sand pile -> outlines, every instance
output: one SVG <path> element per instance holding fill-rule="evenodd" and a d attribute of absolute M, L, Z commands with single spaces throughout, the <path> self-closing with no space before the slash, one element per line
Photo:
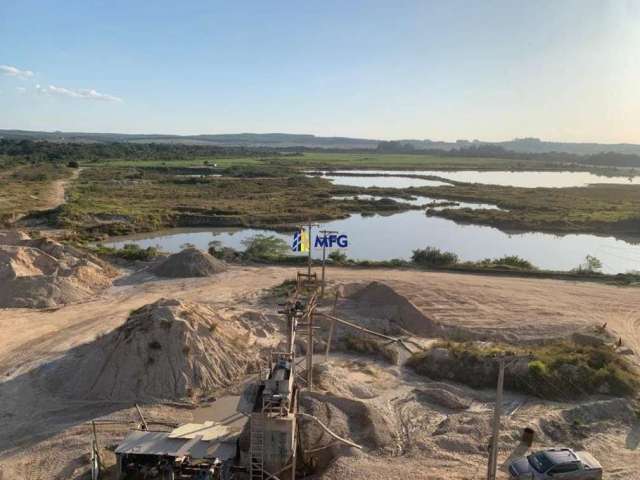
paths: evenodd
<path fill-rule="evenodd" d="M 350 295 L 350 299 L 355 302 L 355 306 L 359 315 L 384 318 L 403 329 L 413 334 L 421 336 L 441 336 L 444 332 L 444 328 L 435 322 L 419 309 L 408 299 L 386 284 L 378 282 L 372 282 L 365 287 Z"/>
<path fill-rule="evenodd" d="M 233 321 L 223 319 L 207 306 L 186 303 L 172 299 L 160 299 L 133 312 L 122 326 L 88 344 L 80 346 L 56 363 L 48 365 L 40 375 L 44 378 L 46 388 L 53 393 L 74 398 L 127 401 L 140 400 L 179 399 L 189 397 L 227 385 L 244 373 L 248 362 L 253 358 L 247 351 L 249 340 L 246 330 Z"/>
<path fill-rule="evenodd" d="M 195 248 L 189 248 L 170 256 L 152 269 L 153 273 L 159 276 L 172 278 L 195 277 L 206 277 L 226 270 L 226 265 L 221 261 L 208 254 L 201 251 Z"/>
<path fill-rule="evenodd" d="M 100 260 L 75 248 L 46 238 L 34 240 L 26 238 L 19 233 L 15 235 L 5 235 L 0 241 L 14 242 L 14 245 L 0 244 L 0 307 L 7 308 L 17 307 L 36 308 L 48 308 L 83 300 L 94 295 L 100 290 L 111 285 L 111 278 L 116 273 L 113 269 Z"/>
<path fill-rule="evenodd" d="M 300 409 L 305 413 L 315 416 L 334 432 L 363 446 L 366 450 L 381 451 L 391 449 L 394 443 L 393 433 L 383 415 L 366 403 L 358 400 L 321 393 L 304 391 L 300 398 Z M 301 425 L 301 433 L 303 437 L 303 445 L 310 449 L 329 444 L 333 439 L 314 422 L 304 419 Z M 333 452 L 326 452 L 330 457 L 347 447 L 338 445 Z M 329 462 L 323 461 L 319 463 L 325 465 Z"/>

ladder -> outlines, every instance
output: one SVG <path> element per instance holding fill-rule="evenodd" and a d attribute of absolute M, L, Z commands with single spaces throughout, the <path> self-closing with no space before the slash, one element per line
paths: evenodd
<path fill-rule="evenodd" d="M 264 417 L 262 413 L 252 414 L 250 428 L 251 435 L 250 436 L 250 480 L 264 480 L 264 434 L 265 432 Z"/>

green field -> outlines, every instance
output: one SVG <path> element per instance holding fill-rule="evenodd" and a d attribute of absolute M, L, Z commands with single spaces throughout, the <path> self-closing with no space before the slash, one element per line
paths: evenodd
<path fill-rule="evenodd" d="M 417 208 L 392 201 L 372 201 L 331 198 L 337 195 L 353 195 L 365 193 L 384 197 L 407 198 L 413 195 L 423 195 L 447 200 L 488 203 L 500 206 L 502 210 L 447 209 L 428 213 L 461 222 L 495 226 L 502 229 L 556 232 L 611 233 L 619 236 L 634 235 L 640 227 L 640 187 L 624 185 L 602 185 L 580 188 L 523 188 L 461 183 L 449 186 L 397 189 L 338 186 L 321 177 L 306 177 L 303 170 L 320 168 L 436 169 L 519 170 L 560 169 L 560 164 L 492 158 L 443 157 L 428 155 L 314 152 L 301 154 L 260 155 L 255 153 L 244 155 L 193 156 L 186 158 L 117 158 L 78 160 L 83 169 L 80 177 L 71 184 L 68 191 L 69 200 L 50 221 L 53 226 L 71 228 L 88 237 L 146 231 L 178 226 L 224 226 L 281 227 L 310 219 L 320 221 L 341 218 L 353 213 L 388 213 Z M 55 181 L 70 175 L 70 170 L 59 163 L 9 164 L 5 164 L 0 177 L 5 185 L 0 195 L 0 219 L 10 220 L 14 214 L 43 208 L 45 194 Z M 204 168 L 224 176 L 184 176 L 194 167 Z"/>
<path fill-rule="evenodd" d="M 566 170 L 567 167 L 557 163 L 532 160 L 524 160 L 478 157 L 448 157 L 418 154 L 356 153 L 334 153 L 310 152 L 296 155 L 232 156 L 198 157 L 190 159 L 144 159 L 136 160 L 115 158 L 80 162 L 84 167 L 98 164 L 116 167 L 157 167 L 161 166 L 172 167 L 199 167 L 216 165 L 221 168 L 232 166 L 278 165 L 299 168 L 405 169 L 438 169 L 457 170 L 462 169 L 485 170 Z M 579 167 L 578 170 L 587 170 L 587 167 Z"/>
<path fill-rule="evenodd" d="M 49 165 L 21 165 L 9 167 L 1 167 L 0 172 L 0 223 L 33 210 L 45 209 L 50 207 L 53 182 L 67 178 L 72 174 L 71 170 L 65 167 L 48 164 Z"/>

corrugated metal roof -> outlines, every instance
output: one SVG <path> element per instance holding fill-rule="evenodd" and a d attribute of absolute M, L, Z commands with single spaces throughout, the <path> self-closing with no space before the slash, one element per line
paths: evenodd
<path fill-rule="evenodd" d="M 191 423 L 182 425 L 170 432 L 132 431 L 116 449 L 116 453 L 179 456 L 189 455 L 194 458 L 218 458 L 222 460 L 233 457 L 236 452 L 236 440 L 248 420 L 247 412 L 251 409 L 250 395 L 229 395 L 221 398 L 208 406 L 198 408 L 194 412 L 194 419 L 203 423 Z"/>
<path fill-rule="evenodd" d="M 233 434 L 236 430 L 224 425 L 218 424 L 212 421 L 208 421 L 203 423 L 190 423 L 182 425 L 176 428 L 169 433 L 169 438 L 176 438 L 191 439 L 200 436 L 201 440 L 208 441 L 216 439 L 221 441 Z"/>

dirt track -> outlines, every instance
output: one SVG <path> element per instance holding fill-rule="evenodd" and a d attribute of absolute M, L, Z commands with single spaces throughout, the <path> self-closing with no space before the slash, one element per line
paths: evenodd
<path fill-rule="evenodd" d="M 41 209 L 46 210 L 55 208 L 65 203 L 66 203 L 66 189 L 69 184 L 79 177 L 82 168 L 77 168 L 72 170 L 71 176 L 65 179 L 53 181 L 50 188 L 47 192 L 46 190 L 43 200 L 44 203 Z"/>
<path fill-rule="evenodd" d="M 0 374 L 3 379 L 5 399 L 0 407 L 0 417 L 5 425 L 0 432 L 0 463 L 5 469 L 4 480 L 16 478 L 75 478 L 75 469 L 83 466 L 77 453 L 86 451 L 87 433 L 83 423 L 93 418 L 109 414 L 124 418 L 132 418 L 131 405 L 90 403 L 69 404 L 33 390 L 24 374 L 38 365 L 60 356 L 73 347 L 92 340 L 122 324 L 132 310 L 163 297 L 210 304 L 222 315 L 238 315 L 246 311 L 268 308 L 261 300 L 262 291 L 294 276 L 296 269 L 280 267 L 233 267 L 228 271 L 209 278 L 195 279 L 161 280 L 138 274 L 122 278 L 95 300 L 50 311 L 19 309 L 0 310 Z M 640 289 L 552 280 L 535 280 L 487 276 L 391 270 L 329 269 L 328 276 L 332 283 L 383 281 L 392 286 L 435 320 L 449 324 L 470 327 L 484 332 L 506 334 L 513 340 L 561 336 L 584 325 L 608 323 L 607 329 L 636 351 L 636 362 L 640 351 Z M 628 434 L 630 449 L 615 457 L 633 463 L 640 454 L 633 432 L 621 432 L 621 441 L 603 434 L 599 445 L 618 451 Z M 150 411 L 161 417 L 189 418 L 190 413 L 164 406 L 149 406 Z M 444 457 L 429 467 L 427 457 L 415 458 L 416 465 L 425 464 L 425 472 L 455 464 L 452 458 Z M 121 438 L 122 430 L 114 427 L 110 441 Z M 25 477 L 14 476 L 28 467 L 31 473 Z M 473 471 L 474 460 L 462 470 Z M 624 468 L 621 475 L 610 478 L 628 478 Z M 403 462 L 397 456 L 392 463 Z M 449 478 L 473 478 L 465 475 Z"/>

